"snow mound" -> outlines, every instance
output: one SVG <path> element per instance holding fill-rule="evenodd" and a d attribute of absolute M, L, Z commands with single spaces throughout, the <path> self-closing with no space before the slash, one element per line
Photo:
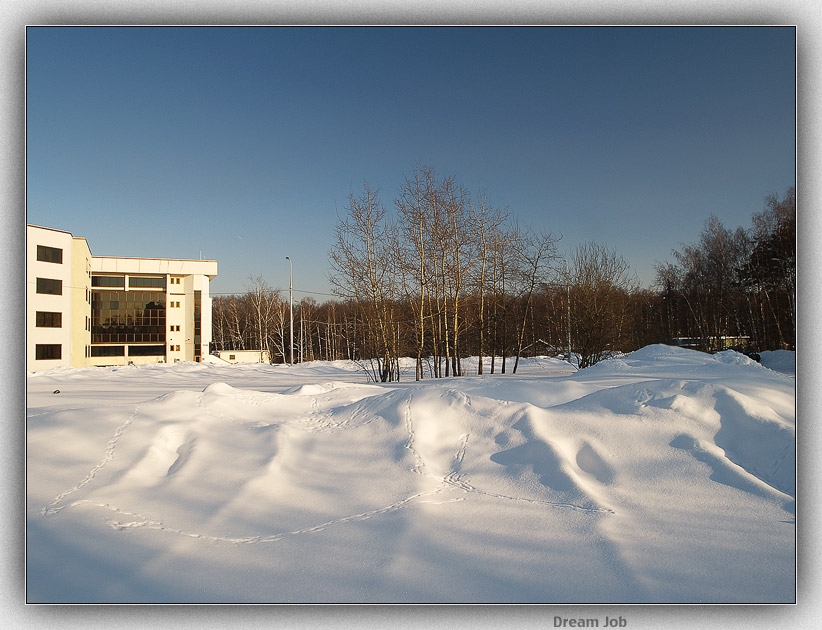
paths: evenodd
<path fill-rule="evenodd" d="M 772 489 L 772 495 L 790 501 L 795 493 L 795 431 L 794 418 L 783 414 L 766 401 L 758 400 L 722 385 L 680 380 L 664 380 L 643 382 L 606 389 L 553 408 L 552 413 L 561 414 L 563 423 L 584 431 L 579 419 L 594 414 L 600 424 L 612 423 L 614 432 L 626 425 L 638 429 L 638 422 L 662 435 L 661 441 L 670 444 L 688 427 L 689 435 L 704 445 L 708 445 L 714 454 L 743 478 L 756 479 Z M 636 430 L 637 438 L 644 439 L 646 431 Z M 645 473 L 653 475 L 655 471 L 646 469 Z M 660 447 L 648 444 L 648 449 Z M 781 410 L 785 405 L 776 405 Z"/>
<path fill-rule="evenodd" d="M 745 355 L 733 350 L 725 350 L 727 351 L 716 352 L 713 356 L 716 361 L 723 363 L 734 365 L 759 365 L 756 361 Z"/>
<path fill-rule="evenodd" d="M 662 344 L 652 344 L 623 356 L 628 359 L 638 362 L 647 361 L 664 361 L 669 362 L 673 361 L 678 362 L 700 360 L 707 355 L 694 350 Z"/>
<path fill-rule="evenodd" d="M 213 383 L 209 385 L 204 389 L 203 388 L 203 393 L 207 394 L 216 395 L 232 395 L 236 390 L 228 384 L 223 382 Z"/>
<path fill-rule="evenodd" d="M 337 381 L 330 382 L 307 384 L 294 387 L 286 390 L 286 394 L 298 396 L 315 396 L 342 389 L 349 390 L 354 389 L 366 391 L 370 391 L 376 394 L 384 391 L 380 386 L 366 386 Z"/>

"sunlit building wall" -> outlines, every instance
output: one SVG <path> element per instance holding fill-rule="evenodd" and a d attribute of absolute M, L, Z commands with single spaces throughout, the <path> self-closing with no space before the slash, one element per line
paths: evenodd
<path fill-rule="evenodd" d="M 208 283 L 217 275 L 217 261 L 107 257 L 92 256 L 85 239 L 72 237 L 68 232 L 27 225 L 27 370 L 34 371 L 66 366 L 78 367 L 186 361 L 200 361 L 207 354 L 211 337 L 211 300 Z"/>

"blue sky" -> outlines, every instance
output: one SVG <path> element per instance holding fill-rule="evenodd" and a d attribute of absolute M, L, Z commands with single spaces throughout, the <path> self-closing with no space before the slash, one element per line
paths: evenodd
<path fill-rule="evenodd" d="M 442 175 L 452 175 L 472 193 L 485 189 L 492 204 L 508 208 L 525 224 L 562 234 L 561 251 L 587 240 L 605 242 L 628 260 L 644 285 L 652 283 L 654 262 L 671 258 L 671 250 L 696 240 L 710 213 L 730 227 L 747 227 L 768 193 L 782 194 L 795 183 L 795 29 L 786 27 L 608 28 L 603 27 L 453 28 L 192 28 L 28 27 L 26 49 L 27 221 L 87 237 L 94 255 L 217 259 L 220 274 L 210 287 L 213 293 L 244 292 L 249 276 L 261 276 L 273 287 L 288 290 L 288 255 L 293 259 L 295 289 L 330 293 L 326 275 L 337 212 L 343 213 L 349 191 L 360 192 L 364 180 L 381 189 L 383 203 L 390 208 L 401 180 L 418 165 L 431 165 Z"/>

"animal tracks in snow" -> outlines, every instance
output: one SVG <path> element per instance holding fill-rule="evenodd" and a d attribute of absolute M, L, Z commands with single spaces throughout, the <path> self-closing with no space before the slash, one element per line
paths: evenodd
<path fill-rule="evenodd" d="M 66 506 L 60 506 L 60 504 L 66 497 L 76 492 L 85 486 L 93 480 L 98 472 L 110 462 L 113 457 L 115 448 L 119 440 L 128 428 L 133 422 L 140 410 L 140 405 L 138 405 L 126 420 L 118 426 L 108 443 L 103 457 L 89 472 L 83 479 L 74 486 L 63 492 L 56 497 L 47 505 L 43 508 L 42 513 L 45 516 L 56 514 Z"/>
<path fill-rule="evenodd" d="M 42 510 L 43 516 L 55 516 L 67 507 L 92 506 L 115 513 L 109 524 L 117 530 L 144 528 L 196 538 L 232 542 L 272 542 L 421 505 L 449 504 L 477 497 L 594 514 L 614 514 L 607 489 L 617 481 L 617 471 L 602 453 L 602 437 L 582 441 L 559 429 L 574 418 L 576 402 L 547 409 L 524 403 L 505 403 L 507 422 L 499 423 L 500 401 L 437 385 L 409 389 L 332 382 L 295 387 L 280 394 L 237 389 L 223 383 L 211 384 L 200 393 L 179 390 L 139 404 L 115 429 L 100 460 L 74 485 L 56 496 Z M 693 386 L 681 380 L 658 384 L 643 383 L 590 395 L 612 416 L 603 422 L 646 422 L 678 410 L 695 419 L 696 426 L 718 426 L 717 442 L 750 427 L 783 438 L 788 451 L 791 434 L 767 413 L 759 421 L 745 411 L 753 403 L 711 386 Z M 305 513 L 303 521 L 315 518 L 315 522 L 266 534 L 235 536 L 206 533 L 205 522 L 176 528 L 174 505 L 201 496 L 216 498 L 220 516 L 242 524 L 249 500 L 264 514 L 266 509 L 275 517 L 248 519 L 248 530 L 276 529 L 278 515 L 302 507 L 282 502 L 289 487 L 298 494 L 302 485 L 315 492 L 314 487 L 335 487 L 336 505 Z M 710 467 L 712 480 L 768 498 L 780 493 L 739 465 L 718 446 L 681 433 L 668 446 L 686 452 Z M 329 453 L 328 468 L 336 466 L 356 476 L 369 477 L 368 466 L 377 466 L 372 476 L 385 481 L 347 486 L 345 473 L 335 476 L 318 466 L 312 452 Z M 371 440 L 391 444 L 389 461 L 370 461 L 372 452 L 349 453 L 346 444 L 368 447 Z M 750 442 L 737 449 L 736 459 L 765 460 Z M 353 430 L 369 431 L 367 438 L 350 441 Z M 217 453 L 230 456 L 228 462 L 209 459 Z M 347 514 L 345 507 L 358 507 Z"/>
<path fill-rule="evenodd" d="M 304 386 L 282 395 L 234 389 L 222 383 L 209 386 L 202 393 L 176 392 L 139 404 L 115 430 L 100 461 L 79 482 L 50 501 L 41 514 L 52 517 L 68 507 L 97 507 L 115 515 L 106 523 L 115 530 L 147 529 L 198 539 L 236 543 L 267 543 L 298 535 L 318 532 L 341 524 L 366 520 L 417 505 L 437 505 L 463 501 L 473 495 L 496 500 L 528 503 L 549 508 L 568 508 L 589 513 L 607 513 L 611 510 L 479 488 L 464 471 L 472 433 L 464 428 L 474 425 L 479 429 L 488 423 L 469 396 L 457 390 L 436 388 L 422 393 L 333 383 L 319 386 Z M 371 509 L 360 510 L 292 529 L 244 536 L 221 535 L 198 526 L 180 528 L 169 523 L 176 516 L 163 508 L 205 493 L 224 498 L 222 511 L 242 510 L 244 489 L 284 483 L 283 470 L 298 467 L 289 474 L 300 476 L 301 449 L 339 441 L 328 434 L 368 427 L 377 421 L 374 435 L 396 440 L 412 460 L 403 464 L 404 456 L 391 465 L 401 467 L 393 475 L 411 474 L 427 479 L 410 492 Z M 213 475 L 213 463 L 206 458 L 217 450 L 213 442 L 219 438 L 222 450 L 238 454 L 231 483 Z M 605 464 L 588 453 L 587 466 L 597 476 L 607 475 Z M 479 444 L 471 462 L 489 464 L 486 444 Z M 118 461 L 115 456 L 130 434 L 126 451 Z M 272 515 L 283 509 L 270 497 Z M 102 469 L 112 468 L 104 480 L 99 477 Z M 71 502 L 66 500 L 82 490 L 83 496 Z M 138 506 L 145 501 L 152 506 L 147 512 Z"/>

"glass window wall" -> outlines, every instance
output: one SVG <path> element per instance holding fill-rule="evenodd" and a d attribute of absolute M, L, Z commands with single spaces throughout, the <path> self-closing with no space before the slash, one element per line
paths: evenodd
<path fill-rule="evenodd" d="M 165 343 L 166 339 L 165 292 L 131 291 L 92 291 L 92 319 L 91 323 L 92 343 Z"/>

